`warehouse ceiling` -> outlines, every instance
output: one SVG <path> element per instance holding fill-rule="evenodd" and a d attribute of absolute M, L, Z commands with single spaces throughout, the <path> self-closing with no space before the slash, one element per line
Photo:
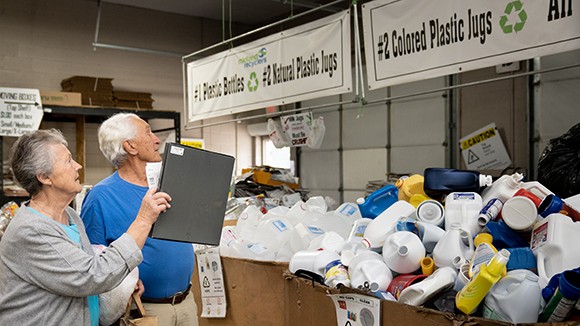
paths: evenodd
<path fill-rule="evenodd" d="M 230 12 L 232 22 L 246 25 L 255 28 L 289 17 L 292 14 L 297 14 L 316 7 L 333 2 L 333 0 L 221 0 L 223 1 L 215 0 L 102 0 L 103 2 L 142 8 L 197 17 L 219 20 L 225 15 L 225 19 L 229 22 Z M 346 0 L 335 5 L 325 8 L 324 10 L 327 14 L 344 10 L 350 2 Z"/>

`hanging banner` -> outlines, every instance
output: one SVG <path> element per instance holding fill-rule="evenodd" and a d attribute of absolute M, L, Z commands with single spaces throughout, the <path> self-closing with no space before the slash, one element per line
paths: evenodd
<path fill-rule="evenodd" d="M 579 0 L 491 1 L 463 0 L 396 0 L 377 0 L 362 5 L 364 38 L 368 84 L 371 89 L 451 74 L 568 51 L 580 48 L 580 14 L 573 15 L 572 7 L 574 3 L 580 5 Z"/>
<path fill-rule="evenodd" d="M 492 123 L 460 139 L 460 145 L 463 158 L 468 170 L 502 170 L 510 166 L 512 162 L 503 143 L 500 135 L 495 123 Z"/>
<path fill-rule="evenodd" d="M 300 26 L 187 64 L 187 118 L 188 122 L 290 103 L 326 96 L 350 92 L 352 87 L 350 17 L 349 11 L 344 11 L 305 25 Z"/>
<path fill-rule="evenodd" d="M 38 89 L 6 88 L 0 88 L 0 136 L 5 136 L 18 137 L 26 133 L 37 130 L 43 117 L 43 109 L 40 100 L 40 93 Z"/>

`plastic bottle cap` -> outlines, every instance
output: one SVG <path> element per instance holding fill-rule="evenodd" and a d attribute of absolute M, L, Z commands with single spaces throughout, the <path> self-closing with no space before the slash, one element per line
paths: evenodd
<path fill-rule="evenodd" d="M 508 183 L 512 188 L 516 188 L 523 179 L 523 175 L 517 172 L 507 178 L 506 183 Z"/>
<path fill-rule="evenodd" d="M 477 247 L 479 244 L 484 243 L 492 244 L 493 238 L 494 237 L 490 234 L 486 233 L 480 233 L 475 237 L 474 242 L 475 247 Z"/>
<path fill-rule="evenodd" d="M 493 179 L 491 175 L 486 175 L 480 174 L 479 179 L 479 185 L 480 187 L 489 186 L 493 183 Z"/>
<path fill-rule="evenodd" d="M 370 248 L 371 247 L 370 243 L 367 239 L 363 239 L 361 242 L 361 246 L 366 249 Z"/>
<path fill-rule="evenodd" d="M 363 197 L 361 197 L 356 200 L 356 201 L 358 205 L 360 205 L 364 204 L 365 200 Z"/>
<path fill-rule="evenodd" d="M 509 199 L 504 205 L 502 209 L 502 215 L 503 219 L 508 226 L 515 231 L 523 231 L 529 229 L 534 225 L 537 218 L 537 209 L 533 201 L 527 197 L 517 196 Z"/>
<path fill-rule="evenodd" d="M 395 185 L 396 187 L 400 189 L 402 186 L 404 182 L 404 179 L 398 179 Z"/>
<path fill-rule="evenodd" d="M 444 212 L 441 206 L 431 200 L 423 201 L 418 207 L 417 214 L 419 219 L 426 222 L 433 223 L 438 222 L 442 217 Z"/>

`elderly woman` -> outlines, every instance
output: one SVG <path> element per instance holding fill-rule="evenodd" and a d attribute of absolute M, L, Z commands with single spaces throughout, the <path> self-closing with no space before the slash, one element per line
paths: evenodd
<path fill-rule="evenodd" d="M 77 172 L 83 167 L 72 159 L 65 140 L 60 131 L 54 129 L 36 131 L 22 136 L 17 140 L 12 149 L 10 164 L 15 179 L 29 194 L 31 199 L 23 204 L 13 219 L 0 243 L 0 325 L 98 325 L 98 294 L 114 289 L 142 260 L 141 251 L 152 225 L 156 220 L 160 212 L 170 207 L 168 203 L 171 199 L 166 193 L 149 190 L 143 199 L 136 217 L 126 232 L 98 255 L 94 254 L 80 217 L 68 205 L 82 189 Z"/>

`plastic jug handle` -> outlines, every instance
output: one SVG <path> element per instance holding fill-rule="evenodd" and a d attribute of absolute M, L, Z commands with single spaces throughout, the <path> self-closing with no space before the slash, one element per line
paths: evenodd
<path fill-rule="evenodd" d="M 549 279 L 545 270 L 546 266 L 545 262 L 547 258 L 542 252 L 539 252 L 537 258 L 537 269 L 540 279 Z"/>
<path fill-rule="evenodd" d="M 362 266 L 361 269 L 361 271 L 365 277 L 368 282 L 372 282 L 373 280 L 371 276 L 368 272 L 366 268 L 366 266 Z"/>

